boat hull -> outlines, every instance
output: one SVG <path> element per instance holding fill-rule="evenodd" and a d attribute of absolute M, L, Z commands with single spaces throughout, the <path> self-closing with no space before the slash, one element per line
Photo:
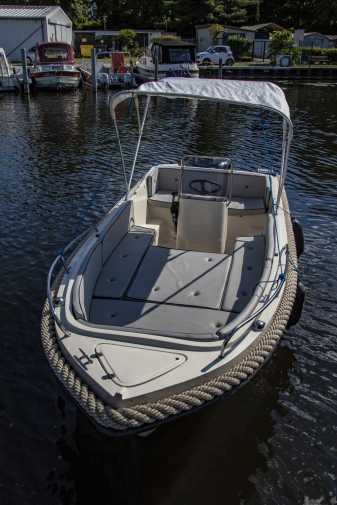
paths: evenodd
<path fill-rule="evenodd" d="M 32 81 L 35 87 L 39 88 L 48 89 L 77 89 L 80 84 L 81 75 L 79 71 L 50 71 L 48 72 L 37 72 L 31 74 Z"/>
<path fill-rule="evenodd" d="M 127 403 L 121 401 L 119 406 L 117 397 L 112 405 L 106 395 L 98 393 L 96 388 L 85 380 L 79 368 L 72 365 L 68 348 L 63 345 L 68 334 L 57 326 L 52 317 L 48 301 L 44 306 L 42 321 L 42 341 L 45 353 L 54 372 L 82 410 L 83 409 L 98 428 L 114 436 L 126 435 L 139 432 L 145 432 L 188 413 L 194 412 L 221 398 L 228 397 L 253 377 L 271 356 L 285 331 L 295 301 L 298 282 L 296 245 L 285 193 L 282 199 L 286 229 L 290 266 L 282 293 L 270 321 L 249 346 L 232 360 L 214 370 L 187 381 L 146 396 Z M 96 356 L 85 353 L 80 358 L 82 363 L 87 364 L 82 359 L 87 359 L 89 363 Z M 54 286 L 54 293 L 59 292 L 62 272 Z M 98 348 L 95 352 L 98 357 L 100 353 Z"/>

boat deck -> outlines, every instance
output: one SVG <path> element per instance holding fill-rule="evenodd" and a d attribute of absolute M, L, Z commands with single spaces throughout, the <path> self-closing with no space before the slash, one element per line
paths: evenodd
<path fill-rule="evenodd" d="M 154 231 L 148 228 L 134 227 L 123 238 L 108 258 L 97 280 L 91 303 L 89 321 L 94 324 L 163 334 L 163 327 L 171 336 L 196 340 L 211 340 L 218 339 L 217 331 L 232 319 L 243 309 L 250 299 L 260 279 L 264 264 L 265 236 L 239 237 L 234 246 L 234 254 L 223 254 L 191 251 L 161 247 L 153 245 Z"/>

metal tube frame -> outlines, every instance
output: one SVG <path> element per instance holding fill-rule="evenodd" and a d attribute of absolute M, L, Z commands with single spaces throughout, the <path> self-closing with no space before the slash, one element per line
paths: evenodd
<path fill-rule="evenodd" d="M 167 96 L 163 93 L 148 93 L 133 91 L 121 92 L 113 96 L 110 101 L 110 108 L 115 126 L 125 180 L 126 192 L 126 199 L 131 189 L 131 184 L 134 173 L 144 127 L 147 116 L 150 99 L 154 96 L 163 97 Z M 135 99 L 139 129 L 139 133 L 136 150 L 128 183 L 127 184 L 127 179 L 124 158 L 120 139 L 115 110 L 119 103 L 128 98 L 129 97 Z M 283 118 L 282 156 L 281 161 L 279 185 L 279 189 L 276 201 L 276 212 L 279 206 L 287 172 L 290 146 L 293 136 L 293 126 L 291 120 L 282 113 L 280 112 Z M 142 121 L 140 123 L 138 96 L 146 96 L 147 98 L 145 109 Z M 188 95 L 184 96 L 178 95 L 170 95 L 169 98 L 177 98 L 198 99 L 198 96 L 192 96 Z M 210 97 L 209 101 L 218 102 L 222 100 L 211 99 Z M 271 108 L 261 106 L 262 109 L 269 109 Z M 250 106 L 249 105 L 242 103 L 242 105 Z M 241 104 L 235 103 L 236 106 Z M 234 103 L 229 101 L 226 103 Z"/>

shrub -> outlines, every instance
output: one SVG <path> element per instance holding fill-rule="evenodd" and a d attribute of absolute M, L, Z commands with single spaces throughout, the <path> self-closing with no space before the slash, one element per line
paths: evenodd
<path fill-rule="evenodd" d="M 137 37 L 136 33 L 134 30 L 128 29 L 123 29 L 119 31 L 118 36 L 118 40 L 120 41 L 122 48 L 127 50 L 132 54 L 136 51 L 137 47 L 136 37 Z"/>
<path fill-rule="evenodd" d="M 297 61 L 299 56 L 300 51 L 298 47 L 295 45 L 293 37 L 292 32 L 288 30 L 280 30 L 272 33 L 269 50 L 270 50 L 270 57 L 274 63 L 278 54 L 288 54 L 292 56 L 295 62 Z"/>
<path fill-rule="evenodd" d="M 309 62 L 311 56 L 327 56 L 328 58 L 328 62 L 332 64 L 337 63 L 337 48 L 325 48 L 327 49 L 316 47 L 302 47 L 301 49 L 302 57 L 302 61 L 305 62 Z"/>
<path fill-rule="evenodd" d="M 229 46 L 230 46 L 235 58 L 240 58 L 244 56 L 248 56 L 251 50 L 251 42 L 250 42 L 245 38 L 238 35 L 233 35 L 228 37 L 227 42 Z"/>

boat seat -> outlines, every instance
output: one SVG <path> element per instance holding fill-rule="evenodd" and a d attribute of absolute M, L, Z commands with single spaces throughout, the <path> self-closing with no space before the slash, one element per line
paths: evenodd
<path fill-rule="evenodd" d="M 215 201 L 204 199 L 198 199 L 181 197 L 179 201 L 179 210 L 177 230 L 177 248 L 188 250 L 223 253 L 225 249 L 227 230 L 228 212 L 225 203 L 221 201 Z"/>
<path fill-rule="evenodd" d="M 111 254 L 104 265 L 96 284 L 94 291 L 94 296 L 98 297 L 119 298 L 123 296 L 137 268 L 149 247 L 152 243 L 155 235 L 155 230 L 150 228 L 140 227 L 134 226 L 124 237 Z"/>
<path fill-rule="evenodd" d="M 250 173 L 233 174 L 232 186 L 231 191 L 229 188 L 229 194 L 231 194 L 229 209 L 229 214 L 260 214 L 266 212 L 267 204 L 266 206 L 268 192 L 269 190 L 266 177 L 262 174 Z"/>
<path fill-rule="evenodd" d="M 172 202 L 172 192 L 170 193 L 164 190 L 160 190 L 162 191 L 158 191 L 151 196 L 148 200 L 149 204 L 154 206 L 167 208 L 171 208 Z"/>
<path fill-rule="evenodd" d="M 232 198 L 228 207 L 230 214 L 243 214 L 247 215 L 266 213 L 266 207 L 265 202 L 263 198 L 251 198 L 253 197 L 241 198 L 236 196 Z M 158 191 L 148 199 L 150 205 L 159 207 L 170 208 L 172 203 L 172 194 L 165 191 Z M 227 201 L 224 197 L 222 201 Z"/>
<path fill-rule="evenodd" d="M 159 303 L 167 303 L 179 305 L 204 307 L 214 309 L 220 309 L 224 289 L 230 266 L 231 259 L 229 255 L 171 249 L 151 246 L 146 253 L 127 292 L 127 298 Z"/>
<path fill-rule="evenodd" d="M 141 301 L 98 299 L 92 299 L 90 315 L 90 323 L 109 326 L 114 326 L 128 330 L 139 331 L 151 334 L 165 335 L 178 338 L 193 340 L 211 341 L 220 339 L 217 333 L 218 329 L 225 325 L 229 318 L 230 314 L 222 310 L 202 309 L 195 307 L 191 307 L 163 304 L 159 304 Z"/>
<path fill-rule="evenodd" d="M 261 278 L 264 267 L 265 257 L 265 237 L 261 235 L 252 237 L 241 237 L 237 239 L 234 246 L 233 257 L 229 274 L 228 281 L 222 305 L 222 310 L 240 313 L 250 300 Z"/>
<path fill-rule="evenodd" d="M 172 193 L 177 193 L 179 188 L 180 176 L 180 168 L 173 166 L 159 166 L 156 173 L 147 177 L 148 201 L 150 206 L 151 205 L 170 208 L 172 201 Z"/>
<path fill-rule="evenodd" d="M 266 208 L 265 203 L 263 198 L 247 198 L 233 197 L 230 203 L 228 208 L 229 210 L 229 214 L 241 214 L 239 215 L 246 214 L 244 215 L 251 214 L 260 214 L 266 212 Z"/>

